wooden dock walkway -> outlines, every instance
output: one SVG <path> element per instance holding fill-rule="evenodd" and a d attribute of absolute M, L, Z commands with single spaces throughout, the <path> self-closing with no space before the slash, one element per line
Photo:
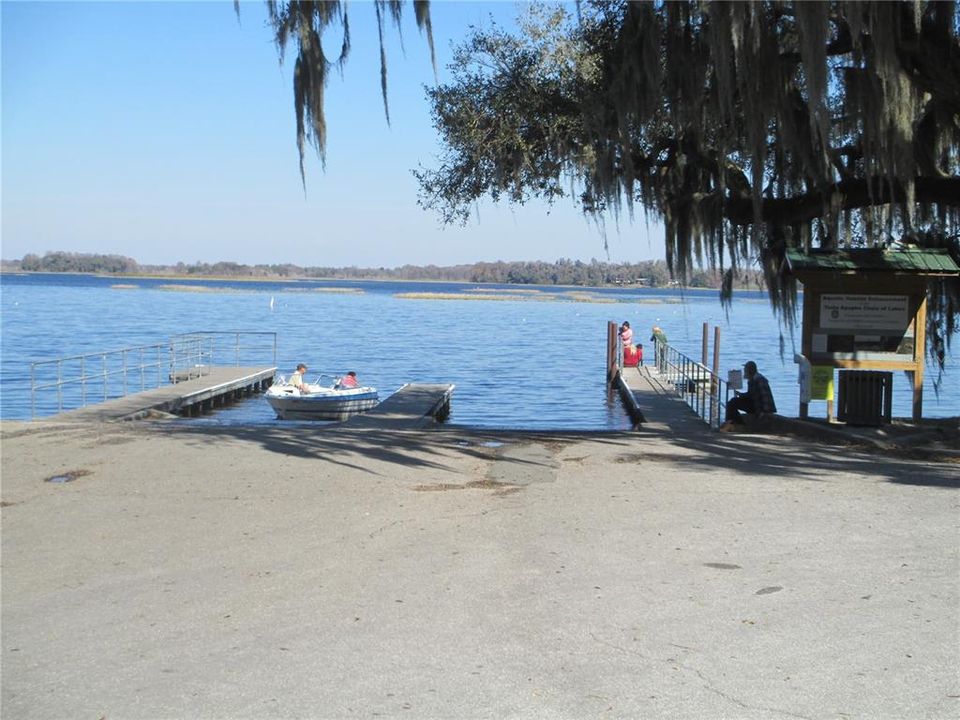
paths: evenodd
<path fill-rule="evenodd" d="M 664 430 L 672 432 L 703 432 L 709 428 L 706 424 L 677 394 L 672 384 L 660 377 L 655 367 L 649 366 L 625 367 L 619 373 L 616 384 L 636 427 L 654 430 Z"/>
<path fill-rule="evenodd" d="M 342 425 L 353 428 L 414 429 L 425 427 L 435 422 L 442 422 L 449 415 L 451 397 L 455 384 L 405 384 L 401 388 L 370 411 L 346 420 Z"/>
<path fill-rule="evenodd" d="M 174 384 L 140 392 L 59 413 L 48 419 L 55 421 L 84 422 L 106 422 L 141 418 L 154 411 L 190 416 L 198 415 L 268 388 L 272 383 L 277 367 L 266 367 L 206 366 L 201 376 Z"/>

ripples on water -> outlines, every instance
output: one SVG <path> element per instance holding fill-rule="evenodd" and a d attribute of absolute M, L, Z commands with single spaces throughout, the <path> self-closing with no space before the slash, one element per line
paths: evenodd
<path fill-rule="evenodd" d="M 30 418 L 29 362 L 161 342 L 180 332 L 272 330 L 278 333 L 277 365 L 288 375 L 300 360 L 310 365 L 310 373 L 356 370 L 364 383 L 377 386 L 383 398 L 407 382 L 455 383 L 450 424 L 492 428 L 622 430 L 631 426 L 618 398 L 607 395 L 604 379 L 606 322 L 629 320 L 650 358 L 649 327 L 659 323 L 674 346 L 697 359 L 701 354 L 702 322 L 721 326 L 721 373 L 753 358 L 770 381 L 781 413 L 796 416 L 798 409 L 793 343 L 788 335 L 781 360 L 779 327 L 762 293 L 741 293 L 727 318 L 714 291 L 525 288 L 438 283 L 303 281 L 288 283 L 118 279 L 71 275 L 3 275 L 0 281 L 2 300 L 2 377 L 0 381 L 0 417 Z M 193 422 L 227 424 L 271 424 L 277 422 L 263 397 L 255 397 Z M 927 371 L 923 410 L 926 417 L 960 416 L 960 392 L 952 382 L 936 397 Z M 910 416 L 910 387 L 900 372 L 894 378 L 894 415 Z M 531 299 L 448 299 L 449 294 L 515 296 Z M 442 294 L 445 298 L 399 298 L 400 293 Z M 810 414 L 825 415 L 824 403 L 813 403 Z M 165 289 L 190 285 L 204 287 L 202 292 Z"/>

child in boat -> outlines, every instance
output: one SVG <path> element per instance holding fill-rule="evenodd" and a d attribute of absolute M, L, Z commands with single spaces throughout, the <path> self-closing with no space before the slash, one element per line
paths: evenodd
<path fill-rule="evenodd" d="M 349 371 L 346 375 L 342 376 L 337 382 L 336 389 L 349 389 L 359 387 L 359 383 L 355 371 Z"/>

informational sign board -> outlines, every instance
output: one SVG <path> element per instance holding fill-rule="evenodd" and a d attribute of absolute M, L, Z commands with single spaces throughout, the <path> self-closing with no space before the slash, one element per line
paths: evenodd
<path fill-rule="evenodd" d="M 883 331 L 881 330 L 904 331 L 910 323 L 909 312 L 909 295 L 826 294 L 820 296 L 820 314 L 819 325 L 821 329 L 839 329 Z"/>
<path fill-rule="evenodd" d="M 810 398 L 816 400 L 834 400 L 833 366 L 813 366 L 812 370 L 811 389 Z"/>

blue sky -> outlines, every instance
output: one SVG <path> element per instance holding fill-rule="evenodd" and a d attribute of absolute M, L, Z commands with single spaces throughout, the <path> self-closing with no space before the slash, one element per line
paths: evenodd
<path fill-rule="evenodd" d="M 292 262 L 301 265 L 385 267 L 504 260 L 598 259 L 624 263 L 663 256 L 662 230 L 639 219 L 606 229 L 610 255 L 605 254 L 602 234 L 567 200 L 551 208 L 539 203 L 518 207 L 481 202 L 467 227 L 443 227 L 436 215 L 417 206 L 417 184 L 410 171 L 421 164 L 432 168 L 439 147 L 422 86 L 435 82 L 427 45 L 415 26 L 411 4 L 404 7 L 403 44 L 392 27 L 387 35 L 390 126 L 385 122 L 379 84 L 379 54 L 373 5 L 355 0 L 348 5 L 353 48 L 342 78 L 333 76 L 327 88 L 327 160 L 325 172 L 313 151 L 308 155 L 306 196 L 299 176 L 292 94 L 292 63 L 281 65 L 259 1 L 242 3 L 239 24 L 231 2 L 14 2 L 2 2 L 2 258 L 9 259 L 56 250 L 122 254 L 150 264 L 228 260 L 244 263 Z M 461 41 L 469 25 L 510 24 L 523 5 L 512 2 L 434 2 L 431 9 L 440 80 L 445 79 L 451 44 Z M 339 47 L 339 36 L 325 38 L 331 52 Z"/>

